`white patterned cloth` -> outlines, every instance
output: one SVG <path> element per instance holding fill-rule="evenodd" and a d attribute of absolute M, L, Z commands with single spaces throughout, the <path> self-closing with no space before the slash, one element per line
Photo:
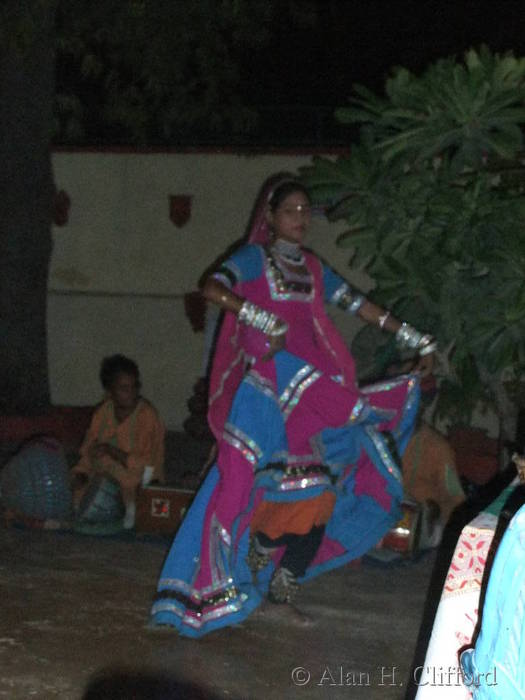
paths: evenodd
<path fill-rule="evenodd" d="M 463 683 L 458 656 L 458 651 L 471 643 L 478 618 L 478 609 L 481 585 L 485 565 L 497 523 L 497 516 L 483 512 L 464 527 L 458 540 L 443 589 L 423 667 L 416 669 L 415 681 L 419 685 L 416 700 L 469 700 L 473 695 Z"/>

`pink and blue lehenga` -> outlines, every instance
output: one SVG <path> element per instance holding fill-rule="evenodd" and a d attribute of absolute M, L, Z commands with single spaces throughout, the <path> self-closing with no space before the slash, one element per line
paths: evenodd
<path fill-rule="evenodd" d="M 254 576 L 247 562 L 252 520 L 262 503 L 296 504 L 300 501 L 314 502 L 321 494 L 332 493 L 335 501 L 316 553 L 301 581 L 347 563 L 370 550 L 399 518 L 403 492 L 400 469 L 391 449 L 391 437 L 402 454 L 410 436 L 418 407 L 419 389 L 416 376 L 408 375 L 361 389 L 356 386 L 353 359 L 324 310 L 325 301 L 336 302 L 352 291 L 342 279 L 312 253 L 305 253 L 310 282 L 285 283 L 268 247 L 248 243 L 229 259 L 219 274 L 230 276 L 233 291 L 279 316 L 289 324 L 285 349 L 265 362 L 265 335 L 238 323 L 234 314 L 226 314 L 218 340 L 210 386 L 210 425 L 218 440 L 218 457 L 187 512 L 163 566 L 152 611 L 152 625 L 173 625 L 184 636 L 199 637 L 215 629 L 241 622 L 262 602 L 282 551 L 278 549 L 269 564 Z M 361 297 L 355 294 L 352 304 L 358 309 Z"/>

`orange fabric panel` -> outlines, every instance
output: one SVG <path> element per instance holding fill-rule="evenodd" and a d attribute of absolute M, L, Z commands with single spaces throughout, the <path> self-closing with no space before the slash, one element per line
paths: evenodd
<path fill-rule="evenodd" d="M 284 534 L 307 534 L 313 527 L 326 524 L 330 518 L 333 510 L 336 498 L 334 492 L 325 492 L 314 498 L 295 502 L 281 503 L 266 501 L 262 501 L 257 508 L 251 521 L 251 533 L 262 532 L 273 540 Z"/>

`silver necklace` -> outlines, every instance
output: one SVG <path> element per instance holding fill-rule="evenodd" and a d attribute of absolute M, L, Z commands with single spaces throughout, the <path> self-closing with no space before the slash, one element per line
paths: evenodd
<path fill-rule="evenodd" d="M 288 264 L 292 266 L 304 266 L 305 262 L 305 257 L 298 243 L 293 242 L 280 238 L 276 238 L 273 242 L 271 249 L 274 253 Z"/>

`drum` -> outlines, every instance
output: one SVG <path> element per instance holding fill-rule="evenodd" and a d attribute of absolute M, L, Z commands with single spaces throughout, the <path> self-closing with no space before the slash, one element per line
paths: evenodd
<path fill-rule="evenodd" d="M 66 520 L 71 516 L 72 498 L 69 483 L 69 469 L 61 443 L 53 437 L 42 436 L 31 440 L 22 446 L 0 471 L 0 502 L 3 507 L 27 518 L 43 521 L 49 519 Z"/>
<path fill-rule="evenodd" d="M 96 475 L 91 482 L 80 502 L 77 513 L 77 522 L 94 524 L 95 523 L 111 523 L 122 519 L 125 511 L 120 489 L 118 483 L 106 476 Z"/>

